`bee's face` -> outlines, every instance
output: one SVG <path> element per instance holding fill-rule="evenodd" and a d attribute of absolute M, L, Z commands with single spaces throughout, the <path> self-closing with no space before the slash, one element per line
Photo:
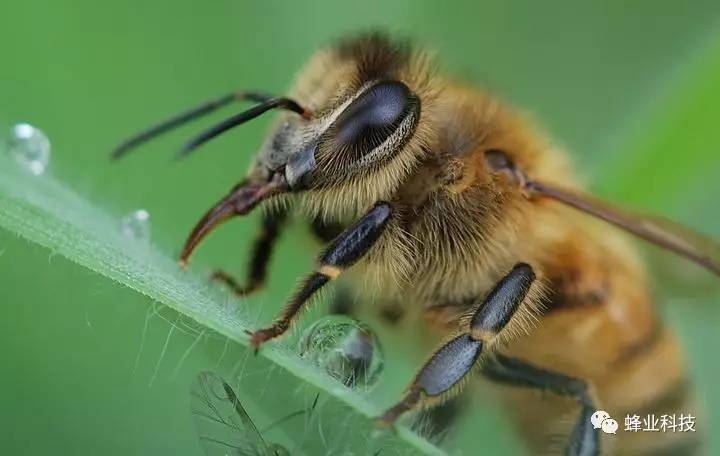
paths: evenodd
<path fill-rule="evenodd" d="M 342 100 L 334 107 L 322 109 L 323 114 L 309 120 L 287 116 L 278 124 L 261 151 L 258 161 L 259 166 L 270 172 L 284 171 L 286 180 L 293 190 L 306 190 L 326 187 L 345 182 L 371 172 L 394 158 L 414 134 L 420 115 L 420 100 L 404 83 L 397 80 L 377 80 L 365 84 L 355 93 Z"/>
<path fill-rule="evenodd" d="M 297 197 L 314 208 L 310 211 L 325 211 L 330 206 L 360 211 L 380 199 L 389 198 L 422 155 L 426 137 L 424 127 L 431 115 L 432 98 L 428 94 L 424 71 L 417 71 L 423 64 L 403 47 L 376 36 L 366 36 L 319 52 L 299 75 L 289 95 L 308 110 L 310 116 L 299 116 L 294 113 L 282 113 L 262 145 L 248 177 L 253 181 L 262 181 L 281 174 L 289 188 L 289 194 L 302 194 Z"/>

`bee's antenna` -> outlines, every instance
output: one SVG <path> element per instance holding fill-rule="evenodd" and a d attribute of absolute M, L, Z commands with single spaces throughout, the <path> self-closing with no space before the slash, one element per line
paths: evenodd
<path fill-rule="evenodd" d="M 551 199 L 576 209 L 584 213 L 609 223 L 638 237 L 667 250 L 671 251 L 692 261 L 720 277 L 720 245 L 716 241 L 670 221 L 657 217 L 635 215 L 587 195 L 571 190 L 532 180 L 521 169 L 517 168 L 513 160 L 503 151 L 496 149 L 491 149 L 485 152 L 486 163 L 493 173 L 503 173 L 522 189 L 526 197 L 540 196 Z"/>
<path fill-rule="evenodd" d="M 199 106 L 182 113 L 140 132 L 124 141 L 117 147 L 113 151 L 111 157 L 114 159 L 118 159 L 130 150 L 162 134 L 182 125 L 216 110 L 234 101 L 252 101 L 260 103 L 266 102 L 273 98 L 269 95 L 258 92 L 238 92 L 225 95 L 221 97 L 205 102 Z"/>
<path fill-rule="evenodd" d="M 692 261 L 720 277 L 720 245 L 716 241 L 666 219 L 650 216 L 641 216 L 633 214 L 586 195 L 581 194 L 535 181 L 527 181 L 524 186 L 525 190 L 531 195 L 539 195 L 555 200 L 613 225 L 662 248 L 673 252 Z"/>
<path fill-rule="evenodd" d="M 177 154 L 177 158 L 183 158 L 199 146 L 228 130 L 255 118 L 270 110 L 279 108 L 289 110 L 299 114 L 306 118 L 311 118 L 311 113 L 293 100 L 288 98 L 274 98 L 241 113 L 235 115 L 227 119 L 189 141 Z"/>

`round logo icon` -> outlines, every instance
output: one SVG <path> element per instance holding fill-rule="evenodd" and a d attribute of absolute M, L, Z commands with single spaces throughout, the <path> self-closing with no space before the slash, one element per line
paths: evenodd
<path fill-rule="evenodd" d="M 609 418 L 610 418 L 610 416 L 608 412 L 601 410 L 597 410 L 599 411 L 594 412 L 591 417 L 591 422 L 594 428 L 597 429 L 601 428 L 602 424 L 603 421 Z"/>

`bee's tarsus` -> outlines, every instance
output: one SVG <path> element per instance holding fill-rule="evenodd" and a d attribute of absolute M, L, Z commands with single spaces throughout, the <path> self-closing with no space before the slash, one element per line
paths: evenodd
<path fill-rule="evenodd" d="M 416 377 L 412 388 L 419 388 L 430 398 L 438 398 L 458 384 L 473 367 L 481 353 L 483 346 L 483 341 L 474 339 L 470 333 L 463 333 L 446 343 L 432 355 L 429 361 L 425 364 Z"/>

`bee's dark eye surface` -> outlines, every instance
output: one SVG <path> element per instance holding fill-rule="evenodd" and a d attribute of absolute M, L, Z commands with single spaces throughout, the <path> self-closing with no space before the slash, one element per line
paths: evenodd
<path fill-rule="evenodd" d="M 350 148 L 362 153 L 367 153 L 382 144 L 398 127 L 410 111 L 416 107 L 417 101 L 406 85 L 398 81 L 388 81 L 378 83 L 365 91 L 344 110 L 335 121 L 329 132 L 331 141 L 341 148 L 346 150 Z"/>

